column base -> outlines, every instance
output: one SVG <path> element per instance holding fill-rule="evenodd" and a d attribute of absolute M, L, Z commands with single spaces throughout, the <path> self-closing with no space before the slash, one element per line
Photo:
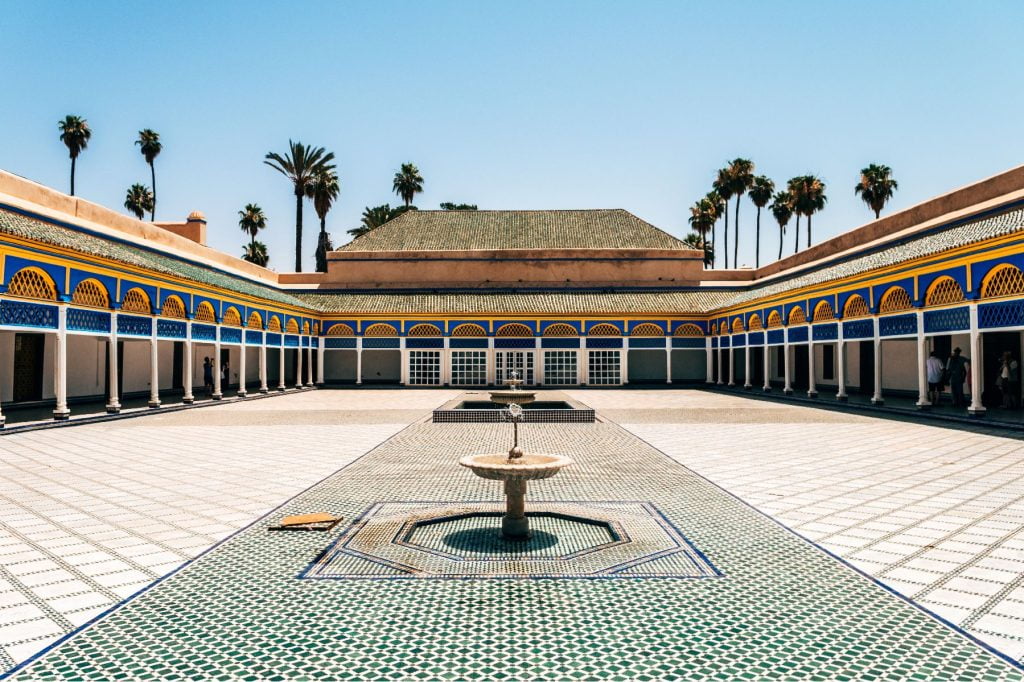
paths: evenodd
<path fill-rule="evenodd" d="M 211 395 L 212 400 L 217 401 L 219 401 L 223 399 L 223 394 L 221 393 L 215 393 Z"/>
<path fill-rule="evenodd" d="M 922 402 L 918 401 L 920 402 L 915 403 L 916 409 L 920 411 L 927 411 L 931 410 L 932 406 L 930 402 Z"/>
<path fill-rule="evenodd" d="M 789 388 L 784 388 L 783 391 L 784 395 L 788 396 L 792 396 L 794 393 L 793 389 Z"/>
<path fill-rule="evenodd" d="M 265 394 L 269 393 L 269 388 L 265 387 L 261 387 L 258 392 L 261 394 Z"/>
<path fill-rule="evenodd" d="M 880 398 L 876 398 L 872 397 L 870 401 L 872 405 L 879 406 L 883 406 L 884 404 L 884 399 Z"/>
<path fill-rule="evenodd" d="M 183 397 L 183 401 L 182 399 L 183 404 L 188 405 L 194 404 L 194 396 L 186 396 L 188 397 Z"/>
<path fill-rule="evenodd" d="M 748 384 L 746 384 L 742 387 L 745 391 L 749 391 L 753 389 L 752 385 Z"/>
<path fill-rule="evenodd" d="M 150 400 L 148 403 L 148 407 L 152 409 L 156 409 L 161 407 L 161 402 L 158 400 Z"/>
<path fill-rule="evenodd" d="M 105 408 L 107 414 L 119 414 L 121 411 L 121 406 L 118 402 L 117 404 L 107 404 Z"/>
<path fill-rule="evenodd" d="M 762 392 L 765 393 L 770 393 L 772 390 L 773 389 L 769 386 L 766 386 L 762 387 Z"/>
<path fill-rule="evenodd" d="M 819 396 L 818 395 L 817 391 L 810 391 L 810 389 L 807 393 L 807 397 L 811 399 L 815 399 Z"/>
<path fill-rule="evenodd" d="M 284 386 L 279 386 L 277 389 L 278 392 L 283 393 L 288 389 Z"/>
<path fill-rule="evenodd" d="M 5 417 L 0 416 L 0 429 L 3 429 L 5 426 Z"/>
<path fill-rule="evenodd" d="M 979 407 L 968 406 L 967 412 L 970 417 L 976 418 L 980 418 L 985 416 L 987 409 L 983 406 Z"/>
<path fill-rule="evenodd" d="M 60 410 L 56 409 L 52 412 L 54 421 L 66 421 L 70 419 L 70 410 L 66 409 Z"/>
<path fill-rule="evenodd" d="M 236 393 L 236 397 L 243 398 L 247 397 L 247 393 L 244 390 L 240 390 Z"/>
<path fill-rule="evenodd" d="M 848 396 L 844 394 L 842 394 L 836 396 L 836 400 L 839 402 L 848 402 Z"/>

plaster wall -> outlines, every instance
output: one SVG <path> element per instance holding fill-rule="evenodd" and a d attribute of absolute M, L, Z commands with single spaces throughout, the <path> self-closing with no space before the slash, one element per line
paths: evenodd
<path fill-rule="evenodd" d="M 704 381 L 706 377 L 706 354 L 705 350 L 687 349 L 677 349 L 672 351 L 672 382 L 681 382 Z"/>
<path fill-rule="evenodd" d="M 916 341 L 912 339 L 897 339 L 893 340 L 884 340 L 881 345 L 882 349 L 882 381 L 883 389 L 892 389 L 916 392 L 918 388 L 917 363 Z"/>
<path fill-rule="evenodd" d="M 107 338 L 69 334 L 67 338 L 68 369 L 67 378 L 67 389 L 69 398 L 89 396 L 104 396 L 106 383 L 105 373 L 106 369 Z"/>
<path fill-rule="evenodd" d="M 354 383 L 356 380 L 357 350 L 342 350 L 334 349 L 324 351 L 324 380 L 329 383 L 336 382 Z"/>

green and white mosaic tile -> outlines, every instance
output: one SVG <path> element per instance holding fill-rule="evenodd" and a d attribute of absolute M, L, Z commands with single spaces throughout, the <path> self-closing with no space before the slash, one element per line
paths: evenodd
<path fill-rule="evenodd" d="M 469 501 L 498 500 L 500 487 L 457 468 L 459 456 L 493 449 L 509 439 L 507 424 L 415 424 L 283 507 L 278 514 L 246 530 L 16 672 L 16 679 L 128 677 L 138 679 L 178 678 L 543 679 L 647 679 L 1021 679 L 1020 671 L 998 656 L 863 576 L 615 425 L 598 423 L 527 426 L 520 434 L 525 450 L 565 453 L 577 463 L 543 484 L 543 498 L 587 505 L 641 501 L 655 506 L 722 574 L 710 579 L 622 577 L 604 580 L 546 578 L 513 580 L 302 579 L 299 574 L 349 529 L 341 525 L 330 533 L 267 533 L 279 514 L 326 510 L 353 519 L 379 501 L 427 501 L 436 506 L 459 506 Z"/>

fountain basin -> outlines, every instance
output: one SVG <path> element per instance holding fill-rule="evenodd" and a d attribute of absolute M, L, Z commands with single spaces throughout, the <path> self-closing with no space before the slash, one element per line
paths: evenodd
<path fill-rule="evenodd" d="M 532 391 L 526 391 L 511 389 L 509 390 L 497 390 L 489 392 L 491 402 L 500 405 L 518 404 L 523 405 L 534 402 L 536 393 Z"/>
<path fill-rule="evenodd" d="M 477 476 L 491 480 L 538 480 L 548 478 L 556 474 L 560 469 L 573 463 L 570 458 L 559 455 L 537 454 L 527 454 L 511 460 L 506 453 L 472 455 L 461 458 L 459 464 L 472 470 Z"/>

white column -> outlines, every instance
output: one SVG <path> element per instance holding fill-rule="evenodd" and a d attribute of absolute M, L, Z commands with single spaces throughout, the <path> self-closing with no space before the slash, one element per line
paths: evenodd
<path fill-rule="evenodd" d="M 843 335 L 842 322 L 841 320 L 837 322 L 838 326 L 838 337 L 836 357 L 837 367 L 837 379 L 838 383 L 837 400 L 844 402 L 848 400 L 848 396 L 846 390 L 846 343 Z"/>
<path fill-rule="evenodd" d="M 670 338 L 666 338 L 666 370 L 667 384 L 672 384 L 672 353 L 673 349 L 671 344 L 673 340 Z"/>
<path fill-rule="evenodd" d="M 162 405 L 159 398 L 159 387 L 158 346 L 157 333 L 158 319 L 154 316 L 151 320 L 152 328 L 152 332 L 150 340 L 150 396 L 148 404 L 150 408 L 158 408 Z"/>
<path fill-rule="evenodd" d="M 767 342 L 767 331 L 764 332 L 763 361 L 763 392 L 771 392 L 770 376 L 771 374 L 770 355 L 770 348 Z"/>
<path fill-rule="evenodd" d="M 307 377 L 306 384 L 309 388 L 315 386 L 314 379 L 312 357 L 313 359 L 312 336 L 309 340 L 310 345 L 305 347 L 306 357 L 306 365 Z"/>
<path fill-rule="evenodd" d="M 807 393 L 808 397 L 813 398 L 817 398 L 815 368 L 815 348 L 814 344 L 811 340 L 811 336 L 814 328 L 808 327 L 808 361 L 809 385 Z"/>
<path fill-rule="evenodd" d="M 221 328 L 218 324 L 215 334 L 215 346 L 212 370 L 214 383 L 214 390 L 212 396 L 212 400 L 221 400 L 223 396 L 222 389 L 222 383 L 221 344 L 220 340 Z"/>
<path fill-rule="evenodd" d="M 496 382 L 496 359 L 494 347 L 494 337 L 488 337 L 487 340 L 487 383 L 493 386 Z"/>
<path fill-rule="evenodd" d="M 448 337 L 443 337 L 442 341 L 441 358 L 441 382 L 443 386 L 449 386 L 451 383 L 451 360 Z"/>
<path fill-rule="evenodd" d="M 296 364 L 295 369 L 296 373 L 295 384 L 295 388 L 300 389 L 303 387 L 303 357 L 301 342 L 301 336 L 297 335 L 299 344 L 296 350 Z"/>
<path fill-rule="evenodd" d="M 546 382 L 546 375 L 544 369 L 544 353 L 543 349 L 534 348 L 534 356 L 535 378 L 537 384 L 542 385 Z"/>
<path fill-rule="evenodd" d="M 404 386 L 408 385 L 409 369 L 409 355 L 406 346 L 406 337 L 400 337 L 400 347 L 399 345 L 401 362 L 400 367 L 400 385 Z"/>
<path fill-rule="evenodd" d="M 240 357 L 239 362 L 239 387 L 236 395 L 239 397 L 245 397 L 247 392 L 245 379 L 247 370 L 246 365 L 247 346 L 246 345 L 246 330 L 242 328 L 241 333 Z"/>
<path fill-rule="evenodd" d="M 723 356 L 722 349 L 722 342 L 723 336 L 718 336 L 717 361 L 716 384 L 720 386 L 724 384 L 723 377 L 723 364 L 722 360 Z"/>
<path fill-rule="evenodd" d="M 792 375 L 791 366 L 792 362 L 790 345 L 788 341 L 788 329 L 783 329 L 784 339 L 784 392 L 787 396 L 793 394 L 791 379 Z"/>
<path fill-rule="evenodd" d="M 983 356 L 983 339 L 978 324 L 978 309 L 976 301 L 969 304 L 970 334 L 970 355 L 969 360 L 971 396 L 971 402 L 967 413 L 977 416 L 982 416 L 986 410 L 982 403 L 981 397 L 983 390 Z"/>
<path fill-rule="evenodd" d="M 269 392 L 268 384 L 267 359 L 266 332 L 262 331 L 262 342 L 259 348 L 259 364 L 260 386 L 259 391 L 261 394 L 265 394 Z"/>
<path fill-rule="evenodd" d="M 362 385 L 362 364 L 363 342 L 363 337 L 356 337 L 356 350 L 357 354 L 356 363 L 356 385 Z"/>
<path fill-rule="evenodd" d="M 193 363 L 192 320 L 186 320 L 186 336 L 184 344 L 183 371 L 183 404 L 194 404 L 193 385 Z"/>
<path fill-rule="evenodd" d="M 705 343 L 706 357 L 706 383 L 711 384 L 715 383 L 714 376 L 714 361 L 712 345 L 712 338 L 710 336 L 705 337 L 706 345 Z"/>
<path fill-rule="evenodd" d="M 317 368 L 317 376 L 316 383 L 322 386 L 325 382 L 325 371 L 324 367 L 325 359 L 325 345 L 323 339 L 315 336 L 313 340 L 317 343 L 317 355 L 318 359 Z"/>
<path fill-rule="evenodd" d="M 744 367 L 745 371 L 743 388 L 747 390 L 752 389 L 751 378 L 751 350 L 749 333 L 746 336 L 746 344 L 744 347 Z"/>
<path fill-rule="evenodd" d="M 284 340 L 284 335 L 283 333 L 279 335 L 281 340 L 278 348 L 279 360 L 279 376 L 278 391 L 283 392 L 286 390 L 285 375 L 285 361 L 286 359 L 285 348 L 283 344 Z"/>
<path fill-rule="evenodd" d="M 67 338 L 66 323 L 67 305 L 59 305 L 58 310 L 58 330 L 56 335 L 54 373 L 54 386 L 56 397 L 56 405 L 52 415 L 55 420 L 67 420 L 70 416 L 70 411 L 67 404 Z"/>
<path fill-rule="evenodd" d="M 623 347 L 621 351 L 620 362 L 620 380 L 621 384 L 628 384 L 628 339 L 623 339 Z"/>
<path fill-rule="evenodd" d="M 728 384 L 729 387 L 735 386 L 735 347 L 732 342 L 734 340 L 730 336 L 730 344 L 728 352 L 728 356 L 730 361 Z"/>
<path fill-rule="evenodd" d="M 917 324 L 917 337 L 916 341 L 917 351 L 917 365 L 919 397 L 915 405 L 920 409 L 927 409 L 931 404 L 928 398 L 927 366 L 928 348 L 928 338 L 924 336 L 923 323 L 923 311 L 919 310 L 916 312 Z"/>
<path fill-rule="evenodd" d="M 108 402 L 106 406 L 107 413 L 112 414 L 116 414 L 120 412 L 121 406 L 119 401 L 118 382 L 119 384 L 118 367 L 118 347 L 117 324 L 117 311 L 111 311 L 111 330 L 108 342 L 108 370 L 109 392 Z"/>
<path fill-rule="evenodd" d="M 579 369 L 581 377 L 581 383 L 585 385 L 590 385 L 589 368 L 589 352 L 587 348 L 587 341 L 586 337 L 581 337 L 580 342 Z"/>
<path fill-rule="evenodd" d="M 873 318 L 873 329 L 874 333 L 873 340 L 873 365 L 874 389 L 871 401 L 873 405 L 880 405 L 884 404 L 882 389 L 882 339 L 879 334 L 879 322 L 878 318 Z"/>

